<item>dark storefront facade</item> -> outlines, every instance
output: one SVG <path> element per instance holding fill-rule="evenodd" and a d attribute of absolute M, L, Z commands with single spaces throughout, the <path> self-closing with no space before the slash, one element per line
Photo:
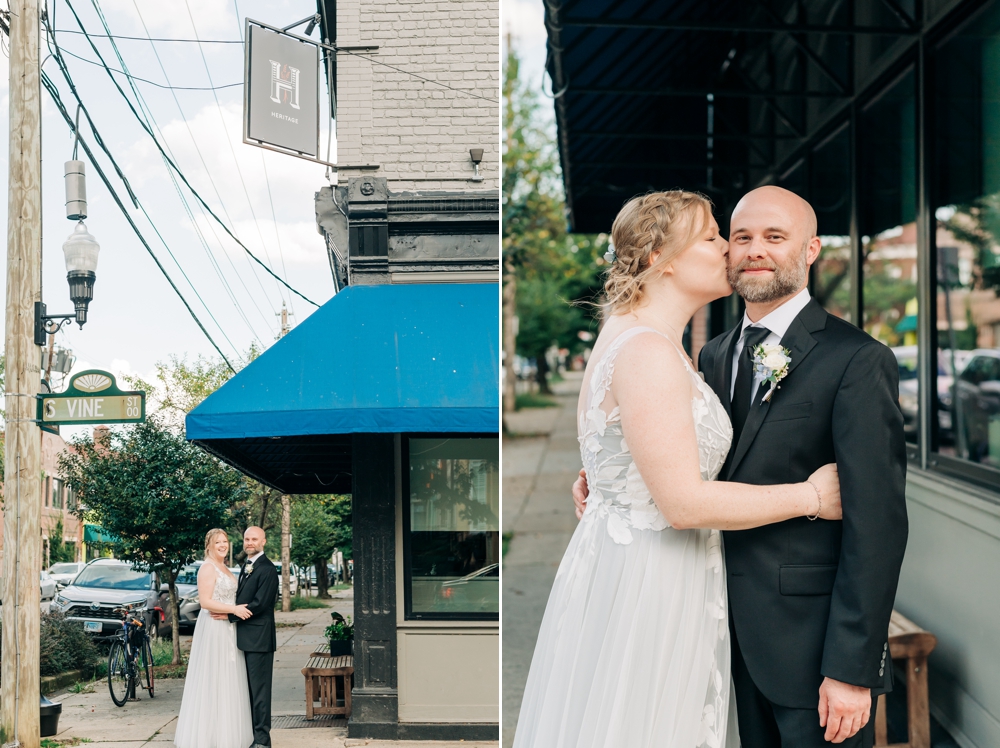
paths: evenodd
<path fill-rule="evenodd" d="M 579 232 L 607 232 L 620 205 L 635 193 L 677 187 L 702 191 L 713 199 L 724 234 L 735 202 L 752 187 L 775 183 L 803 195 L 816 209 L 824 250 L 811 278 L 811 292 L 829 311 L 860 326 L 892 348 L 898 359 L 910 462 L 907 488 L 911 535 L 895 607 L 937 635 L 940 643 L 930 663 L 932 713 L 964 746 L 1000 746 L 1000 646 L 996 642 L 1000 603 L 992 591 L 1000 552 L 1000 2 L 929 0 L 822 0 L 645 4 L 582 0 L 546 12 L 558 132 L 572 229 Z M 715 302 L 702 319 L 710 337 L 727 330 L 742 314 L 738 298 Z"/>

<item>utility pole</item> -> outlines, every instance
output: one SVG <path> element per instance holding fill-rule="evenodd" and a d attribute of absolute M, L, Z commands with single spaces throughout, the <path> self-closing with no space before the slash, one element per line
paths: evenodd
<path fill-rule="evenodd" d="M 290 573 L 290 496 L 284 493 L 281 497 L 282 518 L 281 523 L 281 552 L 282 574 L 282 612 L 289 612 L 291 608 Z"/>
<path fill-rule="evenodd" d="M 517 275 L 513 257 L 516 248 L 511 247 L 509 252 L 504 252 L 503 263 L 502 319 L 503 331 L 504 371 L 504 385 L 502 395 L 502 409 L 504 414 L 514 412 L 516 403 L 516 377 L 514 365 L 516 350 L 517 328 L 516 301 L 516 291 Z M 505 83 L 504 98 L 508 111 L 512 106 L 512 90 Z M 513 134 L 509 123 L 504 134 L 509 148 L 513 146 Z M 508 30 L 506 37 L 508 55 L 512 49 L 512 35 Z"/>
<path fill-rule="evenodd" d="M 287 310 L 285 302 L 282 302 L 282 309 L 280 313 L 275 313 L 275 315 L 280 317 L 281 323 L 280 331 L 277 340 L 283 337 L 291 330 L 288 318 L 289 314 Z"/>
<path fill-rule="evenodd" d="M 6 383 L 6 432 L 4 488 L 4 536 L 2 628 L 2 664 L 0 668 L 0 738 L 5 746 L 40 748 L 39 703 L 40 690 L 39 657 L 41 538 L 40 433 L 36 423 L 36 397 L 40 387 L 40 352 L 34 341 L 34 303 L 41 300 L 41 161 L 38 0 L 10 0 L 10 26 L 9 119 L 10 123 L 6 319 L 5 323 Z"/>

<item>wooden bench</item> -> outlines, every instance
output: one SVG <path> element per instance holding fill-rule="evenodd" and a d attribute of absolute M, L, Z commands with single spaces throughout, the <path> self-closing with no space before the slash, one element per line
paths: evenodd
<path fill-rule="evenodd" d="M 353 684 L 353 657 L 349 656 L 332 657 L 320 655 L 312 657 L 301 671 L 305 678 L 306 706 L 306 719 L 311 720 L 317 715 L 343 715 L 346 719 L 351 713 L 351 692 Z"/>
<path fill-rule="evenodd" d="M 318 646 L 310 655 L 310 657 L 330 657 L 330 647 L 329 643 L 325 643 Z"/>
<path fill-rule="evenodd" d="M 907 686 L 908 743 L 894 744 L 890 748 L 931 748 L 927 666 L 927 658 L 938 642 L 934 635 L 924 630 L 894 610 L 890 621 L 888 641 L 890 657 L 894 660 L 904 660 Z M 881 694 L 878 698 L 875 725 L 875 746 L 887 746 L 886 696 Z"/>

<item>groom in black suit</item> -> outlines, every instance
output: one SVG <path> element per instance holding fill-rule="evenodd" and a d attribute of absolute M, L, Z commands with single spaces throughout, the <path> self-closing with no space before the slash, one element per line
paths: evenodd
<path fill-rule="evenodd" d="M 829 314 L 807 293 L 808 269 L 821 253 L 815 215 L 808 203 L 785 189 L 769 186 L 752 191 L 739 202 L 732 216 L 729 255 L 729 281 L 747 303 L 747 314 L 735 328 L 708 343 L 699 354 L 699 367 L 731 416 L 735 437 L 719 479 L 759 485 L 801 482 L 822 465 L 837 462 L 841 486 L 843 521 L 812 521 L 803 517 L 748 530 L 724 532 L 732 649 L 732 667 L 742 748 L 819 748 L 833 742 L 855 748 L 870 748 L 874 741 L 874 698 L 892 688 L 892 663 L 888 653 L 887 633 L 907 537 L 907 519 L 904 494 L 906 461 L 902 418 L 898 405 L 898 368 L 892 351 L 856 327 Z M 787 373 L 775 390 L 755 372 L 753 350 L 756 345 L 780 344 L 790 355 Z M 582 478 L 573 489 L 579 510 L 587 487 Z"/>
<path fill-rule="evenodd" d="M 229 620 L 237 625 L 237 646 L 245 655 L 253 725 L 254 741 L 252 748 L 270 746 L 271 700 L 273 661 L 276 644 L 274 608 L 278 590 L 278 575 L 276 567 L 263 553 L 266 540 L 263 528 L 253 526 L 244 532 L 244 549 L 247 559 L 241 568 L 236 599 L 236 605 L 245 604 L 252 614 L 250 618 L 242 620 L 230 613 Z"/>

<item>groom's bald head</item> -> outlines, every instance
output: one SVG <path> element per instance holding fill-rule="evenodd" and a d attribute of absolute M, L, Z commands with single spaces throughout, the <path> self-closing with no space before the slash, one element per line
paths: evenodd
<path fill-rule="evenodd" d="M 773 185 L 766 185 L 750 191 L 737 203 L 732 215 L 731 230 L 735 231 L 741 222 L 753 221 L 765 215 L 776 219 L 776 223 L 792 228 L 797 228 L 806 241 L 817 235 L 817 218 L 814 210 L 808 202 L 792 191 Z"/>
<path fill-rule="evenodd" d="M 808 268 L 818 257 L 821 246 L 817 233 L 817 217 L 809 203 L 791 191 L 775 186 L 764 186 L 751 191 L 738 202 L 732 214 L 728 262 L 730 283 L 749 305 L 767 305 L 771 308 L 803 289 L 808 282 Z"/>

